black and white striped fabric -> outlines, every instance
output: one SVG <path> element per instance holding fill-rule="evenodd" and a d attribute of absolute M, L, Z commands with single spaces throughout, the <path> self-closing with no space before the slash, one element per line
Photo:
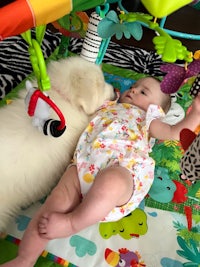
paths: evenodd
<path fill-rule="evenodd" d="M 140 73 L 148 74 L 154 76 L 163 76 L 163 72 L 160 71 L 160 66 L 162 63 L 161 57 L 158 55 L 153 51 L 149 52 L 143 49 L 129 46 L 125 46 L 117 44 L 111 41 L 106 51 L 103 61 L 105 63 L 112 64 L 112 65 L 127 69 L 130 69 Z M 76 54 L 80 54 L 82 48 L 83 40 L 77 39 L 72 39 L 70 43 L 69 51 L 70 50 Z"/>
<path fill-rule="evenodd" d="M 25 78 L 32 72 L 32 68 L 29 57 L 28 48 L 28 44 L 23 40 L 21 36 L 13 36 L 15 37 L 10 37 L 0 42 L 0 99 L 3 99 L 5 95 L 11 91 L 14 88 Z M 47 30 L 45 34 L 41 48 L 42 48 L 43 54 L 45 59 L 49 57 L 57 46 L 58 46 L 60 42 L 61 34 L 59 33 L 52 33 L 51 31 Z M 34 38 L 34 32 L 33 35 Z"/>
<path fill-rule="evenodd" d="M 0 44 L 0 99 L 2 99 L 25 78 L 32 72 L 32 67 L 30 62 L 27 43 L 23 40 L 21 36 L 16 36 L 5 39 Z M 162 62 L 160 58 L 154 51 L 148 52 L 142 49 L 129 46 L 125 46 L 117 44 L 111 41 L 107 49 L 104 57 L 103 62 L 106 63 L 123 68 L 130 69 L 137 72 L 151 75 L 156 76 L 162 76 L 163 74 L 160 70 L 160 66 Z M 47 30 L 44 37 L 42 45 L 42 49 L 43 53 L 45 59 L 49 57 L 55 49 L 60 43 L 61 39 L 61 33 L 53 33 L 49 30 Z M 69 51 L 74 52 L 72 53 L 80 54 L 82 49 L 83 44 L 83 40 L 79 39 L 71 38 L 69 47 Z"/>

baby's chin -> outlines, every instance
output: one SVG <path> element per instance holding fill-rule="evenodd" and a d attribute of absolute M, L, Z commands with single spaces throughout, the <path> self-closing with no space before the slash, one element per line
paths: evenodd
<path fill-rule="evenodd" d="M 133 101 L 130 97 L 124 96 L 125 97 L 120 97 L 119 100 L 120 103 L 125 103 L 135 105 L 133 102 Z"/>

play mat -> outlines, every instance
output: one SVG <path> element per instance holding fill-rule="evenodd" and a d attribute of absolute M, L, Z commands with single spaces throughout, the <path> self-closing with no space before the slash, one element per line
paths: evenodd
<path fill-rule="evenodd" d="M 153 150 L 152 155 L 156 162 L 155 180 L 149 193 L 139 207 L 129 215 L 117 222 L 96 224 L 68 238 L 59 239 L 50 241 L 48 245 L 36 264 L 37 267 L 49 266 L 50 267 L 58 266 L 81 267 L 107 267 L 112 266 L 135 267 L 140 267 L 144 266 L 151 267 L 198 267 L 200 263 L 200 253 L 199 249 L 200 239 L 200 214 L 199 216 L 200 205 L 199 182 L 192 185 L 187 183 L 180 179 L 180 168 L 179 163 L 183 152 L 179 142 L 173 141 L 167 141 L 163 142 L 157 142 Z M 105 79 L 115 87 L 124 90 L 129 88 L 132 82 L 149 74 L 157 75 L 161 74 L 159 69 L 160 59 L 155 53 L 139 49 L 128 47 L 122 47 L 111 42 L 104 59 L 103 68 Z M 12 220 L 8 226 L 8 235 L 4 238 L 0 240 L 0 264 L 12 258 L 16 255 L 18 245 L 25 229 L 31 218 L 43 201 L 31 205 L 28 209 L 23 209 L 17 217 Z M 191 82 L 189 79 L 174 96 L 173 102 L 178 103 L 186 111 L 192 102 L 189 93 Z M 73 52 L 79 53 L 78 51 L 81 44 L 80 40 L 72 40 Z M 23 86 L 20 85 L 6 95 L 2 101 L 11 98 L 14 92 Z M 177 109 L 176 116 L 182 116 L 182 109 Z M 123 68 L 119 67 L 120 63 L 117 57 L 119 58 L 119 52 Z M 168 119 L 173 121 L 174 113 Z M 146 67 L 149 64 L 150 73 Z M 142 61 L 142 65 L 137 63 Z M 59 38 L 58 34 L 55 38 Z M 57 46 L 57 42 L 53 49 Z M 9 39 L 11 44 L 12 39 Z"/>
<path fill-rule="evenodd" d="M 17 1 L 10 0 L 0 3 L 1 22 L 0 27 L 0 40 L 9 37 L 0 43 L 0 55 L 1 59 L 0 70 L 0 106 L 7 104 L 24 85 L 24 79 L 33 75 L 32 69 L 39 67 L 34 64 L 34 59 L 38 59 L 40 45 L 45 60 L 56 59 L 68 53 L 80 54 L 87 41 L 87 32 L 83 34 L 85 25 L 94 25 L 85 21 L 85 17 L 81 18 L 82 28 L 77 30 L 77 24 L 83 14 L 74 13 L 96 7 L 97 16 L 91 17 L 93 22 L 98 21 L 93 35 L 89 39 L 90 49 L 89 57 L 95 56 L 95 63 L 99 64 L 103 62 L 102 66 L 106 80 L 121 91 L 128 89 L 133 82 L 148 75 L 158 76 L 163 80 L 164 73 L 160 69 L 163 61 L 169 62 L 190 63 L 192 59 L 190 51 L 180 43 L 173 39 L 153 18 L 163 18 L 185 5 L 194 1 L 194 5 L 200 1 L 184 0 L 153 1 L 145 0 L 141 1 L 150 14 L 128 13 L 120 7 L 119 17 L 111 10 L 107 9 L 108 5 L 115 3 L 122 4 L 122 0 L 96 0 L 92 1 L 82 0 L 67 0 L 51 1 L 21 0 Z M 157 141 L 151 154 L 156 163 L 154 182 L 148 194 L 138 208 L 122 219 L 116 222 L 98 223 L 70 237 L 50 241 L 35 265 L 37 267 L 57 267 L 61 266 L 78 267 L 200 267 L 200 196 L 199 181 L 192 183 L 182 179 L 180 161 L 184 152 L 179 141 Z M 174 91 L 172 95 L 172 108 L 165 118 L 171 125 L 184 116 L 191 104 L 192 99 L 189 92 L 195 77 L 190 76 L 188 80 L 185 75 L 185 69 L 180 66 L 172 66 L 173 71 L 178 74 L 175 78 L 169 75 L 167 67 L 165 73 L 171 78 L 165 81 L 171 84 L 164 87 Z M 19 243 L 27 226 L 34 214 L 42 204 L 44 200 L 40 200 L 29 207 L 21 210 L 17 217 L 12 219 L 7 226 L 7 235 L 0 238 L 0 264 L 9 260 L 16 256 Z M 116 44 L 109 41 L 114 34 L 119 41 L 123 35 L 127 38 L 132 37 L 139 41 L 142 36 L 142 25 L 158 33 L 153 40 L 155 47 L 155 52 Z M 55 20 L 54 25 L 60 32 L 52 33 L 46 29 L 46 24 Z M 103 46 L 95 47 L 92 42 L 97 31 Z M 36 75 L 38 86 L 41 90 L 46 89 L 41 78 Z M 174 90 L 174 85 L 180 84 L 185 81 L 179 90 Z M 32 26 L 37 27 L 33 34 L 36 39 L 32 40 Z M 192 73 L 193 65 L 187 66 Z M 105 3 L 101 10 L 98 5 Z M 86 42 L 82 42 L 82 33 Z M 23 33 L 21 36 L 13 36 Z M 83 53 L 84 58 L 88 56 Z M 16 11 L 13 17 L 13 10 Z M 75 30 L 71 31 L 71 26 Z M 67 53 L 63 54 L 62 50 Z"/>

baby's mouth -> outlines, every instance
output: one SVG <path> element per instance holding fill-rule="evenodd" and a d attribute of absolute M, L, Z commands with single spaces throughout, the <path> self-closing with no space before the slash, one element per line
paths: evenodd
<path fill-rule="evenodd" d="M 132 96 L 129 94 L 127 94 L 127 97 L 132 100 Z"/>

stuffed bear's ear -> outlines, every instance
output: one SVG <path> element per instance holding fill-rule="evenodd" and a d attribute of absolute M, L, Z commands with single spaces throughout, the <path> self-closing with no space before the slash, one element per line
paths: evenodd
<path fill-rule="evenodd" d="M 78 101 L 78 102 L 80 106 L 84 111 L 87 115 L 91 115 L 96 111 L 98 107 L 96 103 L 93 100 L 92 102 L 92 97 L 90 95 L 86 95 L 88 96 L 85 96 L 85 98 L 80 98 Z"/>
<path fill-rule="evenodd" d="M 200 74 L 198 74 L 195 80 L 192 85 L 191 89 L 190 90 L 190 95 L 194 97 L 196 97 L 200 91 Z"/>

